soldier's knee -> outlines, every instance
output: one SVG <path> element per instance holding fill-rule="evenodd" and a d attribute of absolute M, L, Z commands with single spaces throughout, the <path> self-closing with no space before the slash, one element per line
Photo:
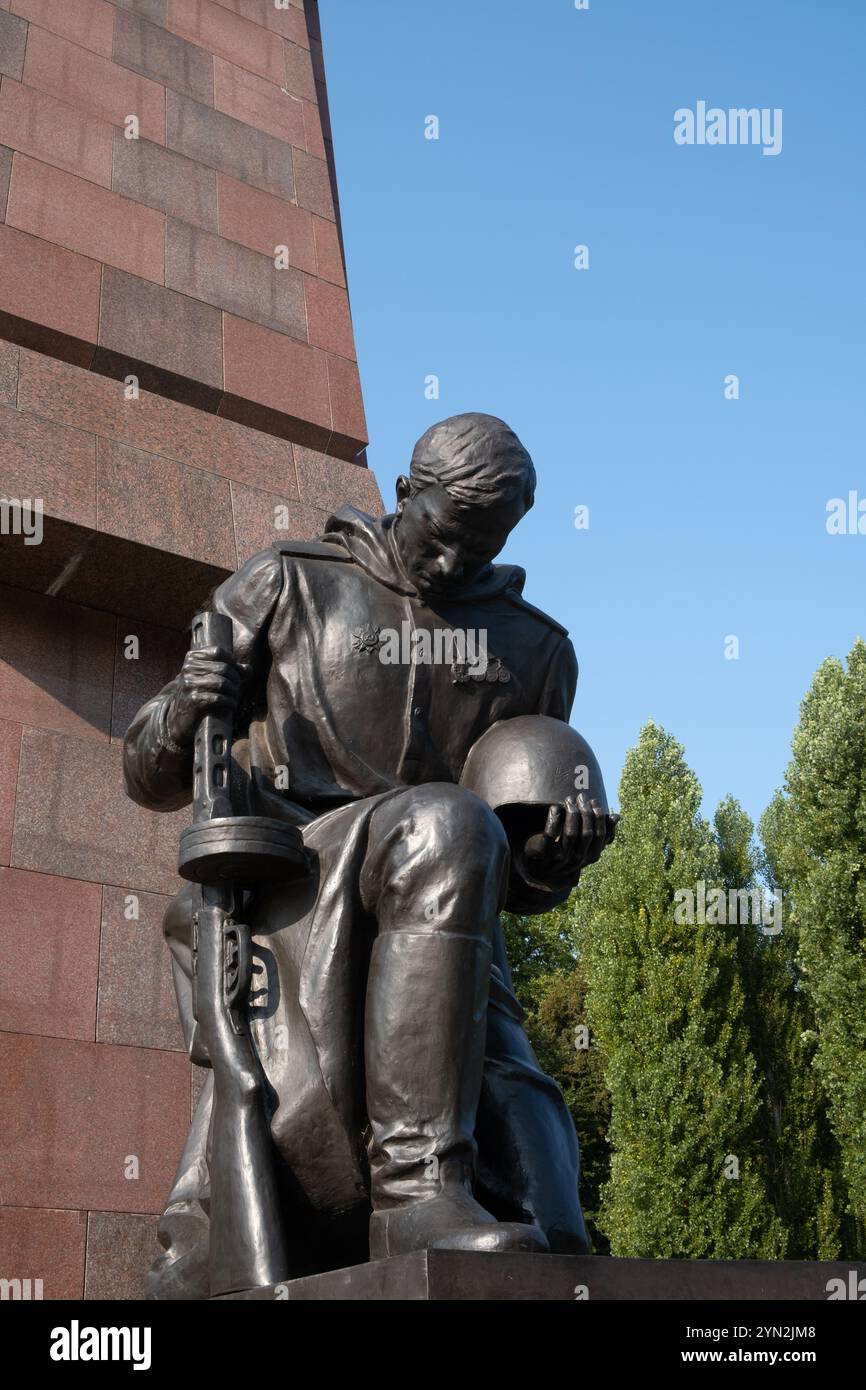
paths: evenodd
<path fill-rule="evenodd" d="M 503 900 L 508 864 L 508 841 L 499 819 L 479 797 L 451 784 L 432 784 L 413 790 L 405 830 L 409 857 L 403 863 L 406 880 L 427 905 L 424 916 L 429 929 L 469 931 L 489 936 Z"/>
<path fill-rule="evenodd" d="M 508 842 L 501 823 L 484 801 L 472 793 L 448 783 L 434 783 L 406 790 L 383 804 L 371 824 L 370 847 L 361 880 L 362 900 L 378 921 L 380 930 L 453 931 L 490 937 L 504 897 L 508 860 Z"/>
<path fill-rule="evenodd" d="M 500 820 L 485 802 L 473 793 L 453 784 L 435 783 L 414 790 L 412 794 L 412 818 L 417 832 L 443 861 L 465 866 L 468 871 L 484 866 L 501 867 L 508 856 L 508 842 Z"/>

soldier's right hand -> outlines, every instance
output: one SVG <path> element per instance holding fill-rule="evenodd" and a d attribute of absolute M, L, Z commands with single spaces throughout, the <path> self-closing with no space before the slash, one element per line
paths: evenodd
<path fill-rule="evenodd" d="M 238 702 L 242 675 L 240 667 L 224 649 L 214 646 L 192 649 L 188 651 L 177 680 L 177 688 L 166 713 L 166 729 L 171 740 L 181 746 L 191 744 L 199 722 L 205 713 L 232 713 Z"/>

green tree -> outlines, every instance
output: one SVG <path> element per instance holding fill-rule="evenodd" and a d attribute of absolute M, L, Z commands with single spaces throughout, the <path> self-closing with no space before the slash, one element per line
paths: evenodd
<path fill-rule="evenodd" d="M 586 982 L 576 957 L 567 905 L 538 917 L 503 916 L 503 926 L 515 991 L 527 1015 L 525 1027 L 541 1067 L 560 1084 L 576 1127 L 580 1148 L 580 1192 L 582 1205 L 596 1253 L 609 1253 L 608 1241 L 597 1220 L 602 1188 L 609 1176 L 610 1152 L 607 1136 L 610 1114 L 610 1097 L 604 1080 L 605 1059 L 587 1031 Z"/>
<path fill-rule="evenodd" d="M 651 722 L 627 757 L 620 788 L 622 819 L 615 842 L 585 875 L 571 902 L 571 921 L 577 953 L 586 978 L 589 1020 L 606 1062 L 606 1078 L 611 1097 L 611 1176 L 603 1192 L 601 1221 L 616 1255 L 662 1257 L 777 1257 L 784 1248 L 784 1231 L 769 1202 L 759 1163 L 761 1090 L 751 1052 L 735 930 L 681 920 L 682 893 L 722 884 L 720 847 L 712 828 L 699 814 L 701 789 L 677 742 Z"/>
<path fill-rule="evenodd" d="M 805 1031 L 814 1049 L 814 1068 L 825 1092 L 831 1127 L 839 1150 L 841 1179 L 830 1162 L 824 1167 L 818 1221 L 822 1251 L 830 1250 L 837 1239 L 845 1256 L 862 1256 L 866 1247 L 866 927 L 866 645 L 858 638 L 845 666 L 835 658 L 822 663 L 802 704 L 783 795 L 777 797 L 761 824 L 769 862 L 785 893 L 791 924 L 797 936 L 802 989 L 812 1010 L 813 1026 Z M 840 1235 L 835 1237 L 835 1204 L 840 1196 L 846 1201 Z"/>
<path fill-rule="evenodd" d="M 573 1118 L 580 1143 L 580 1190 L 583 1209 L 596 1253 L 610 1254 L 609 1242 L 600 1223 L 601 1192 L 610 1175 L 610 1146 L 608 1138 L 611 1102 L 605 1079 L 606 1060 L 587 1025 L 586 982 L 579 964 L 567 974 L 550 975 L 537 983 L 535 1007 L 529 1017 L 530 1037 L 542 1067 L 560 1083 Z"/>
<path fill-rule="evenodd" d="M 523 1007 L 529 1010 L 534 1007 L 536 983 L 553 975 L 568 975 L 576 965 L 576 954 L 566 904 L 548 913 L 530 917 L 504 913 L 501 919 L 514 990 Z"/>
<path fill-rule="evenodd" d="M 752 911 L 740 912 L 737 928 L 737 956 L 744 996 L 744 1014 L 760 1086 L 761 1108 L 757 1118 L 758 1160 L 766 1190 L 786 1236 L 784 1254 L 789 1258 L 835 1258 L 838 1253 L 839 1203 L 834 1207 L 834 1175 L 838 1187 L 838 1149 L 830 1132 L 821 1082 L 813 1066 L 815 1043 L 814 1017 L 797 968 L 798 931 L 787 919 L 786 906 L 771 851 L 754 845 L 754 824 L 730 795 L 721 802 L 714 819 L 723 886 L 744 904 L 748 895 Z M 774 844 L 778 829 L 772 806 L 763 818 L 762 826 L 768 842 Z M 777 903 L 771 918 L 761 907 L 765 892 Z"/>

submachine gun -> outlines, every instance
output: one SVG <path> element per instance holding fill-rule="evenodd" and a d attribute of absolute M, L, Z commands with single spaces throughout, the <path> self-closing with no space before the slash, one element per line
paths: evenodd
<path fill-rule="evenodd" d="M 180 838 L 179 873 L 200 886 L 200 901 L 193 915 L 193 1008 L 215 1074 L 209 1153 L 211 1189 L 209 1270 L 212 1297 L 282 1282 L 288 1277 L 289 1267 L 265 1096 L 264 1076 L 248 1023 L 248 1002 L 252 973 L 251 933 L 242 921 L 245 890 L 267 882 L 300 880 L 310 875 L 310 861 L 298 828 L 269 817 L 233 815 L 230 781 L 233 714 L 208 713 L 199 721 L 194 744 L 194 820 Z M 233 632 L 230 618 L 209 611 L 195 617 L 192 627 L 192 647 L 216 646 L 233 655 Z"/>

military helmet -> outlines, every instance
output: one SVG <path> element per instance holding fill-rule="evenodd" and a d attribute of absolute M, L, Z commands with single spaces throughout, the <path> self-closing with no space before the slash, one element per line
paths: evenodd
<path fill-rule="evenodd" d="M 581 791 L 599 802 L 605 814 L 609 810 L 601 772 L 597 759 L 585 739 L 566 722 L 543 715 L 524 715 L 497 722 L 474 743 L 466 759 L 459 784 L 481 797 L 497 812 L 510 808 L 547 808 L 578 796 Z"/>

